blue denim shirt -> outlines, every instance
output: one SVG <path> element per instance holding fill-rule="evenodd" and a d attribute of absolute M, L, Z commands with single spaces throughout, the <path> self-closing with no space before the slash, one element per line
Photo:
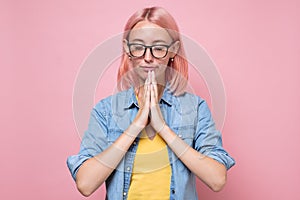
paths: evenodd
<path fill-rule="evenodd" d="M 226 166 L 227 170 L 235 164 L 235 162 L 222 147 L 222 140 L 221 133 L 216 128 L 210 111 L 205 101 L 199 97 L 189 93 L 179 96 L 173 96 L 167 86 L 159 103 L 160 108 L 167 125 L 181 138 L 189 145 L 198 151 L 212 158 Z M 67 164 L 72 175 L 75 181 L 77 171 L 84 161 L 100 153 L 110 146 L 127 128 L 131 123 L 137 114 L 139 107 L 135 96 L 134 89 L 130 88 L 129 90 L 123 91 L 102 100 L 96 104 L 91 113 L 89 124 L 81 143 L 80 152 L 76 155 L 68 157 Z M 106 181 L 107 196 L 106 199 L 111 200 L 126 200 L 128 193 L 134 160 L 139 138 L 137 137 L 120 163 Z M 172 171 L 170 190 L 170 200 L 197 200 L 197 196 L 195 182 L 195 176 L 168 147 L 169 159 Z"/>

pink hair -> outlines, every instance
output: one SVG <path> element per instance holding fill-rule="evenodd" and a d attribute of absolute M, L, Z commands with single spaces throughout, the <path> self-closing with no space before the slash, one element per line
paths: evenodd
<path fill-rule="evenodd" d="M 179 95 L 184 93 L 187 84 L 188 74 L 188 63 L 185 57 L 183 46 L 180 36 L 178 27 L 173 17 L 164 9 L 160 7 L 153 7 L 149 8 L 145 8 L 142 10 L 138 11 L 131 16 L 127 22 L 124 29 L 123 39 L 128 39 L 129 34 L 131 29 L 139 22 L 144 21 L 148 21 L 166 29 L 174 41 L 180 41 L 180 46 L 176 56 L 175 56 L 173 61 L 169 61 L 168 66 L 169 66 L 166 71 L 166 80 L 169 84 L 170 89 L 175 95 Z M 124 76 L 127 72 L 131 71 L 131 67 L 129 63 L 129 59 L 123 48 L 123 54 L 121 59 L 121 63 L 119 68 L 117 77 L 119 90 L 127 89 L 131 86 L 134 81 L 131 75 Z M 173 70 L 169 69 L 170 66 Z"/>

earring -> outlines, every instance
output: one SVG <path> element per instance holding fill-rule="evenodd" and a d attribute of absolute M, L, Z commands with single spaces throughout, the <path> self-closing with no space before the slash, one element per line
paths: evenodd
<path fill-rule="evenodd" d="M 170 58 L 170 61 L 173 62 L 174 60 L 174 58 Z"/>
<path fill-rule="evenodd" d="M 130 61 L 132 58 L 129 54 L 128 57 Z"/>

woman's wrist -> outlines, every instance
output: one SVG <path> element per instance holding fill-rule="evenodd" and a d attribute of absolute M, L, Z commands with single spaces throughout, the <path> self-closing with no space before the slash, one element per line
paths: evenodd
<path fill-rule="evenodd" d="M 174 133 L 173 132 L 165 122 L 160 131 L 161 132 L 158 132 L 161 136 L 167 143 L 173 141 L 175 136 L 177 135 Z"/>
<path fill-rule="evenodd" d="M 157 133 L 161 133 L 165 127 L 166 125 L 165 120 L 162 125 L 159 125 L 161 126 L 155 129 Z"/>
<path fill-rule="evenodd" d="M 178 157 L 182 156 L 190 147 L 187 143 L 186 143 L 179 137 L 178 137 L 176 133 L 175 133 L 166 125 L 160 133 L 161 136 L 170 148 L 175 152 Z"/>
<path fill-rule="evenodd" d="M 132 123 L 131 123 L 129 127 L 124 131 L 124 134 L 134 138 L 137 137 L 138 134 L 142 131 L 144 127 L 134 122 Z"/>

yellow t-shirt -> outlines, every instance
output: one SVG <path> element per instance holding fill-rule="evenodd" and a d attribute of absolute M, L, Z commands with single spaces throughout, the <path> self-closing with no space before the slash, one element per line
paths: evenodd
<path fill-rule="evenodd" d="M 171 168 L 168 156 L 167 146 L 164 140 L 157 133 L 153 140 L 149 139 L 144 131 L 143 131 L 138 145 L 133 167 L 130 186 L 128 194 L 128 200 L 168 200 L 170 196 Z"/>

